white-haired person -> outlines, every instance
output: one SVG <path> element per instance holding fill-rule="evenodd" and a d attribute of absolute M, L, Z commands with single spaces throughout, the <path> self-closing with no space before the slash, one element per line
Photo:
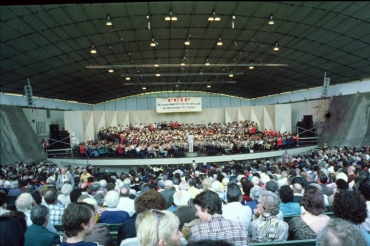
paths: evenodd
<path fill-rule="evenodd" d="M 107 192 L 106 185 L 107 187 L 107 181 L 104 179 L 103 179 L 99 181 L 101 186 L 100 188 L 100 192 L 102 192 L 105 196 Z"/>
<path fill-rule="evenodd" d="M 183 235 L 181 231 L 179 231 L 179 220 L 177 216 L 170 212 L 165 210 L 148 210 L 141 213 L 137 216 L 136 222 L 137 238 L 141 245 L 150 246 L 163 246 L 167 245 L 180 246 Z"/>
<path fill-rule="evenodd" d="M 32 209 L 36 204 L 31 194 L 27 193 L 22 193 L 24 194 L 19 195 L 16 201 L 15 200 L 15 204 L 17 211 L 20 211 L 24 213 L 26 217 L 25 220 L 26 218 L 27 227 L 31 226 L 33 223 L 31 219 L 31 215 L 30 214 Z M 48 220 L 47 224 L 45 228 L 49 231 L 54 233 L 58 232 L 57 231 L 49 220 Z"/>
<path fill-rule="evenodd" d="M 72 193 L 73 187 L 71 184 L 65 183 L 67 184 L 63 184 L 63 185 L 60 192 L 61 194 L 58 195 L 58 200 L 65 206 L 67 206 L 70 202 L 71 204 L 70 195 L 71 191 Z"/>
<path fill-rule="evenodd" d="M 104 202 L 104 206 L 108 207 L 101 214 L 100 219 L 100 223 L 109 223 L 107 224 L 122 223 L 130 219 L 130 215 L 126 212 L 116 207 L 119 203 L 119 194 L 114 190 L 110 190 L 112 191 L 108 191 L 106 196 L 105 197 Z"/>
<path fill-rule="evenodd" d="M 174 199 L 174 203 L 177 207 L 177 210 L 173 212 L 176 216 L 177 215 L 180 221 L 179 228 L 180 229 L 183 227 L 184 223 L 188 223 L 197 218 L 195 215 L 196 211 L 194 207 L 190 206 L 190 197 L 189 193 L 185 190 L 182 190 L 178 191 L 173 195 Z"/>
<path fill-rule="evenodd" d="M 257 202 L 257 207 L 254 211 L 254 217 L 252 222 L 249 227 L 248 231 L 249 241 L 255 243 L 263 242 L 267 242 L 286 241 L 288 237 L 288 224 L 285 222 L 277 218 L 279 212 L 280 206 L 280 200 L 277 194 L 270 191 L 263 191 L 260 195 Z"/>

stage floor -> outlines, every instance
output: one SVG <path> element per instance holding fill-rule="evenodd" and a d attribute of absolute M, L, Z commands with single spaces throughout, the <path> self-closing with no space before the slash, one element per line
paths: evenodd
<path fill-rule="evenodd" d="M 94 166 L 107 167 L 112 171 L 115 171 L 116 167 L 128 167 L 148 165 L 160 165 L 183 164 L 190 164 L 194 159 L 197 164 L 208 163 L 214 163 L 227 162 L 232 160 L 239 161 L 250 161 L 269 158 L 270 159 L 275 158 L 280 161 L 282 154 L 287 150 L 290 156 L 312 152 L 318 145 L 306 145 L 287 149 L 266 151 L 244 154 L 223 155 L 213 156 L 203 156 L 179 158 L 170 157 L 164 158 L 165 157 L 157 158 L 145 158 L 147 159 L 133 158 L 134 159 L 108 157 L 108 158 L 103 157 L 93 158 L 81 158 L 77 156 L 72 157 L 70 156 L 60 156 L 56 158 L 48 158 L 48 161 L 54 163 L 61 165 L 84 166 L 91 164 Z"/>

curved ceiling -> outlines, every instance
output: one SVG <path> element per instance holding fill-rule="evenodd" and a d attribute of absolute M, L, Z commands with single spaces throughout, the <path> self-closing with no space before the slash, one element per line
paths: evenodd
<path fill-rule="evenodd" d="M 332 85 L 370 78 L 370 1 L 345 2 L 221 2 L 177 1 L 173 2 L 145 2 L 33 5 L 1 6 L 1 85 L 0 92 L 23 94 L 29 77 L 34 96 L 75 101 L 94 104 L 122 97 L 140 94 L 146 86 L 145 92 L 172 91 L 201 91 L 227 94 L 244 98 L 252 98 L 315 87 L 323 85 L 324 72 L 330 78 Z M 220 17 L 220 21 L 207 21 L 214 11 L 214 17 Z M 166 21 L 165 17 L 171 15 L 178 21 Z M 268 24 L 272 14 L 274 25 Z M 93 45 L 97 54 L 90 54 Z M 188 37 L 190 43 L 187 47 L 184 43 Z M 107 26 L 108 16 L 113 25 Z M 251 63 L 255 65 L 253 70 L 248 68 Z M 158 45 L 152 47 L 153 38 Z M 107 72 L 112 66 L 114 73 Z M 279 47 L 278 51 L 273 50 L 275 46 Z M 128 74 L 131 81 L 125 80 Z M 221 39 L 222 45 L 216 45 Z M 158 71 L 162 76 L 156 77 Z M 227 76 L 232 72 L 234 77 Z"/>

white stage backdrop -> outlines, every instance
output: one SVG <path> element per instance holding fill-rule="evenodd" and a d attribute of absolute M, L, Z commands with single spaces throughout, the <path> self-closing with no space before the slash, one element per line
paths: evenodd
<path fill-rule="evenodd" d="M 201 112 L 202 110 L 202 98 L 200 97 L 183 97 L 179 98 L 156 98 L 156 112 L 159 113 L 164 113 L 183 112 Z"/>
<path fill-rule="evenodd" d="M 125 126 L 130 124 L 141 123 L 144 125 L 163 122 L 178 121 L 180 125 L 188 123 L 200 123 L 204 124 L 213 123 L 225 123 L 246 120 L 251 120 L 259 124 L 259 130 L 268 129 L 274 129 L 281 132 L 292 132 L 291 117 L 291 104 L 275 104 L 277 105 L 255 106 L 250 106 L 227 108 L 209 108 L 205 109 L 201 112 L 171 112 L 164 114 L 158 113 L 154 110 L 130 111 L 64 111 L 65 128 L 71 135 L 75 135 L 79 143 L 91 139 L 95 139 L 100 128 L 102 127 L 106 128 L 118 126 Z"/>

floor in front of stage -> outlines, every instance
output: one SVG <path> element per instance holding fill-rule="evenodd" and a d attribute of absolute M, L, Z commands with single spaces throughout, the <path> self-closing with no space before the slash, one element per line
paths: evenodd
<path fill-rule="evenodd" d="M 179 158 L 169 157 L 147 158 L 143 159 L 139 158 L 118 158 L 112 157 L 82 158 L 79 156 L 69 154 L 67 155 L 55 154 L 52 158 L 48 158 L 48 161 L 54 163 L 61 165 L 81 166 L 85 166 L 90 164 L 94 166 L 99 166 L 103 168 L 109 168 L 109 171 L 119 173 L 128 169 L 134 166 L 159 165 L 188 164 L 192 163 L 194 159 L 197 164 L 210 163 L 217 163 L 228 162 L 232 160 L 239 161 L 251 161 L 263 159 L 269 159 L 272 163 L 272 158 L 276 158 L 277 161 L 280 161 L 282 155 L 286 150 L 290 156 L 308 153 L 313 151 L 318 145 L 303 145 L 292 148 L 275 150 L 271 150 L 244 154 L 232 154 L 212 156 L 208 156 L 201 153 L 194 157 L 183 157 Z"/>

